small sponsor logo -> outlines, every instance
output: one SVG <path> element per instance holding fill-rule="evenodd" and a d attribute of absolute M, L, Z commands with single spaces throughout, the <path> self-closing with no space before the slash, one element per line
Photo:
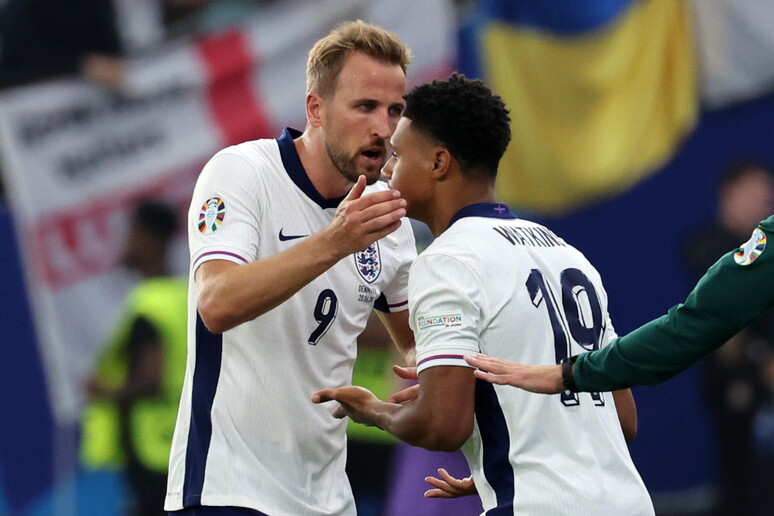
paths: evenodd
<path fill-rule="evenodd" d="M 200 211 L 198 226 L 199 231 L 204 234 L 210 234 L 216 231 L 223 222 L 225 217 L 225 203 L 220 197 L 213 197 L 205 202 Z"/>
<path fill-rule="evenodd" d="M 427 316 L 419 316 L 417 319 L 417 326 L 419 330 L 422 330 L 435 327 L 451 327 L 460 326 L 462 323 L 462 315 L 458 313 L 456 314 L 451 314 Z"/>
<path fill-rule="evenodd" d="M 762 254 L 766 247 L 767 243 L 767 238 L 765 233 L 757 227 L 753 232 L 751 238 L 734 254 L 734 259 L 737 264 L 744 266 L 750 265 L 752 263 Z"/>
<path fill-rule="evenodd" d="M 374 282 L 379 276 L 382 268 L 378 241 L 377 241 L 364 250 L 354 254 L 355 265 L 358 272 L 363 279 L 369 284 Z"/>
<path fill-rule="evenodd" d="M 279 232 L 279 240 L 282 241 L 294 240 L 295 239 L 308 237 L 310 235 L 287 235 L 283 234 L 284 227 Z"/>

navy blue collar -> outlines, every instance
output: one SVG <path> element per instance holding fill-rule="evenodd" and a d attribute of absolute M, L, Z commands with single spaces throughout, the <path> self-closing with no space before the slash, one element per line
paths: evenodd
<path fill-rule="evenodd" d="M 459 210 L 451 219 L 449 223 L 449 227 L 458 220 L 465 217 L 483 217 L 505 219 L 515 219 L 519 217 L 514 214 L 506 204 L 502 203 L 478 203 L 476 204 L 468 205 Z"/>
<path fill-rule="evenodd" d="M 301 132 L 292 128 L 286 127 L 283 131 L 280 137 L 276 140 L 278 144 L 283 164 L 290 178 L 308 197 L 322 208 L 336 208 L 346 196 L 330 199 L 325 199 L 315 188 L 309 178 L 303 166 L 296 150 L 295 145 L 293 140 L 301 136 Z"/>

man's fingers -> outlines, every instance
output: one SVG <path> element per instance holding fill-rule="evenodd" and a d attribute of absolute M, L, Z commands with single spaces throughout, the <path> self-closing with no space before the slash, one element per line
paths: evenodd
<path fill-rule="evenodd" d="M 387 226 L 381 226 L 375 230 L 369 229 L 367 233 L 371 242 L 378 240 L 390 234 L 399 229 L 402 221 L 398 220 L 393 222 Z"/>
<path fill-rule="evenodd" d="M 360 175 L 355 183 L 346 196 L 344 200 L 347 201 L 352 201 L 360 198 L 365 189 L 366 185 L 366 178 L 364 175 Z"/>
<path fill-rule="evenodd" d="M 502 385 L 507 384 L 505 377 L 480 370 L 475 370 L 474 375 L 475 377 L 495 384 Z"/>
<path fill-rule="evenodd" d="M 426 482 L 434 487 L 441 489 L 445 488 L 447 483 L 444 481 L 435 477 L 431 476 L 428 476 L 424 478 Z"/>
<path fill-rule="evenodd" d="M 388 400 L 393 403 L 403 404 L 414 400 L 418 397 L 419 385 L 412 385 L 393 394 Z M 393 365 L 393 372 L 402 379 L 409 380 L 419 380 L 416 371 L 417 367 L 405 367 L 397 365 Z"/>
<path fill-rule="evenodd" d="M 393 365 L 392 369 L 395 374 L 399 377 L 403 379 L 410 380 L 418 380 L 417 369 L 416 367 L 405 367 L 397 365 Z"/>
<path fill-rule="evenodd" d="M 317 404 L 326 402 L 331 401 L 335 401 L 335 389 L 324 389 L 313 394 L 312 393 L 311 400 L 312 402 Z"/>
<path fill-rule="evenodd" d="M 378 233 L 388 234 L 396 229 L 400 226 L 402 218 L 406 216 L 406 201 L 402 199 L 395 199 L 389 201 L 378 203 L 360 211 L 350 222 L 360 224 L 365 234 L 374 235 Z"/>
<path fill-rule="evenodd" d="M 499 373 L 504 372 L 505 366 L 504 362 L 500 359 L 495 358 L 480 354 L 475 355 L 467 355 L 464 357 L 467 362 L 475 367 L 489 371 Z"/>
<path fill-rule="evenodd" d="M 401 224 L 401 219 L 406 216 L 406 200 L 400 199 L 397 191 L 393 197 L 392 192 L 379 192 L 363 197 L 339 210 L 337 214 L 339 224 L 344 228 L 348 235 L 353 235 L 352 231 L 357 227 L 357 233 L 367 236 L 372 241 L 387 235 L 399 228 Z M 378 200 L 375 196 L 379 196 L 383 200 Z M 383 194 L 388 194 L 385 199 Z"/>
<path fill-rule="evenodd" d="M 439 488 L 436 488 L 425 491 L 424 496 L 426 498 L 454 498 L 454 496 L 450 494 Z"/>
<path fill-rule="evenodd" d="M 366 195 L 362 195 L 365 188 L 365 183 L 361 175 L 361 179 L 352 188 L 342 202 L 342 204 L 346 203 L 346 206 L 358 211 L 364 210 L 376 205 L 399 200 L 401 196 L 399 191 L 395 190 L 385 190 L 372 192 Z M 362 180 L 363 184 L 362 188 L 358 188 Z"/>
<path fill-rule="evenodd" d="M 430 498 L 450 498 L 455 497 L 454 492 L 454 488 L 450 486 L 445 482 L 433 476 L 428 476 L 424 478 L 427 483 L 434 487 L 434 489 L 427 490 L 424 494 L 425 497 Z"/>
<path fill-rule="evenodd" d="M 391 191 L 387 192 L 379 192 L 373 193 L 361 198 L 356 205 L 350 205 L 351 209 L 355 209 L 360 211 L 362 220 L 366 221 L 376 219 L 385 215 L 398 213 L 402 208 L 404 212 L 407 204 L 406 200 L 401 198 L 397 191 Z M 384 194 L 393 194 L 388 197 Z"/>
<path fill-rule="evenodd" d="M 418 397 L 419 385 L 414 385 L 402 390 L 395 393 L 387 399 L 392 403 L 403 404 L 407 402 L 415 400 Z"/>
<path fill-rule="evenodd" d="M 461 483 L 461 481 L 450 475 L 446 469 L 442 468 L 438 468 L 437 472 L 444 481 L 448 484 L 452 486 L 459 486 Z"/>
<path fill-rule="evenodd" d="M 428 498 L 449 498 L 466 496 L 476 492 L 470 478 L 458 479 L 449 474 L 444 468 L 438 468 L 437 471 L 441 479 L 431 476 L 424 477 L 426 482 L 435 488 L 425 491 L 424 496 Z"/>
<path fill-rule="evenodd" d="M 477 355 L 466 355 L 463 357 L 468 364 L 476 367 L 481 368 L 485 362 L 487 356 L 479 354 Z"/>
<path fill-rule="evenodd" d="M 401 225 L 401 219 L 406 216 L 406 201 L 400 198 L 400 194 L 397 190 L 380 191 L 362 195 L 365 184 L 365 177 L 360 177 L 340 205 L 333 222 L 333 233 L 340 244 L 352 247 L 355 251 L 364 249 L 377 240 L 397 230 Z"/>
<path fill-rule="evenodd" d="M 499 359 L 492 358 L 481 354 L 469 355 L 463 356 L 467 363 L 477 368 L 474 372 L 475 377 L 489 382 L 501 385 L 507 383 L 501 374 L 508 372 L 502 363 L 498 363 Z"/>
<path fill-rule="evenodd" d="M 339 389 L 324 389 L 311 395 L 311 401 L 316 404 L 332 401 L 337 401 L 336 396 Z M 341 419 L 347 416 L 346 410 L 339 403 L 332 413 L 334 418 Z"/>
<path fill-rule="evenodd" d="M 341 419 L 347 416 L 347 412 L 346 411 L 342 405 L 338 405 L 335 410 L 331 413 L 334 418 Z"/>

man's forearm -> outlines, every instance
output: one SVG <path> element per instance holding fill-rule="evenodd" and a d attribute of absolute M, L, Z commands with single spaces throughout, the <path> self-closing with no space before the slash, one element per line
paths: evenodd
<path fill-rule="evenodd" d="M 699 281 L 684 303 L 672 307 L 666 314 L 615 340 L 605 348 L 581 355 L 575 364 L 574 377 L 579 389 L 589 391 L 621 389 L 635 385 L 653 385 L 671 378 L 722 345 L 774 304 L 774 291 L 767 286 L 774 268 L 774 253 L 765 253 L 747 266 L 736 263 L 733 252 L 729 252 L 716 262 Z"/>
<path fill-rule="evenodd" d="M 420 407 L 414 402 L 405 405 L 401 405 L 384 402 L 380 402 L 379 407 L 374 411 L 373 420 L 376 426 L 386 431 L 406 443 L 433 451 L 456 451 L 465 440 L 460 441 L 454 438 L 451 428 L 443 428 L 432 424 L 427 415 L 420 412 Z"/>
<path fill-rule="evenodd" d="M 214 274 L 198 274 L 208 263 L 203 264 L 197 274 L 198 308 L 207 327 L 215 333 L 221 333 L 242 323 L 253 319 L 271 310 L 287 300 L 312 281 L 337 263 L 342 257 L 325 249 L 323 238 L 315 235 L 284 252 L 257 262 L 226 267 Z"/>

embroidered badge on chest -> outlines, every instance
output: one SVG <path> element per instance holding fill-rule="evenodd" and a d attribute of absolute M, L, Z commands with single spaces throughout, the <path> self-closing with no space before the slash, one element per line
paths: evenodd
<path fill-rule="evenodd" d="M 372 283 L 378 278 L 381 271 L 381 261 L 378 241 L 377 241 L 364 250 L 354 254 L 355 265 L 360 276 L 368 283 Z"/>
<path fill-rule="evenodd" d="M 767 243 L 767 235 L 761 230 L 756 227 L 750 239 L 742 246 L 740 250 L 735 253 L 734 258 L 737 264 L 744 266 L 751 264 L 753 262 L 762 254 L 766 247 Z"/>
<path fill-rule="evenodd" d="M 222 223 L 225 217 L 225 203 L 220 197 L 213 197 L 205 202 L 200 211 L 198 226 L 199 231 L 204 234 L 210 234 L 216 231 Z"/>

